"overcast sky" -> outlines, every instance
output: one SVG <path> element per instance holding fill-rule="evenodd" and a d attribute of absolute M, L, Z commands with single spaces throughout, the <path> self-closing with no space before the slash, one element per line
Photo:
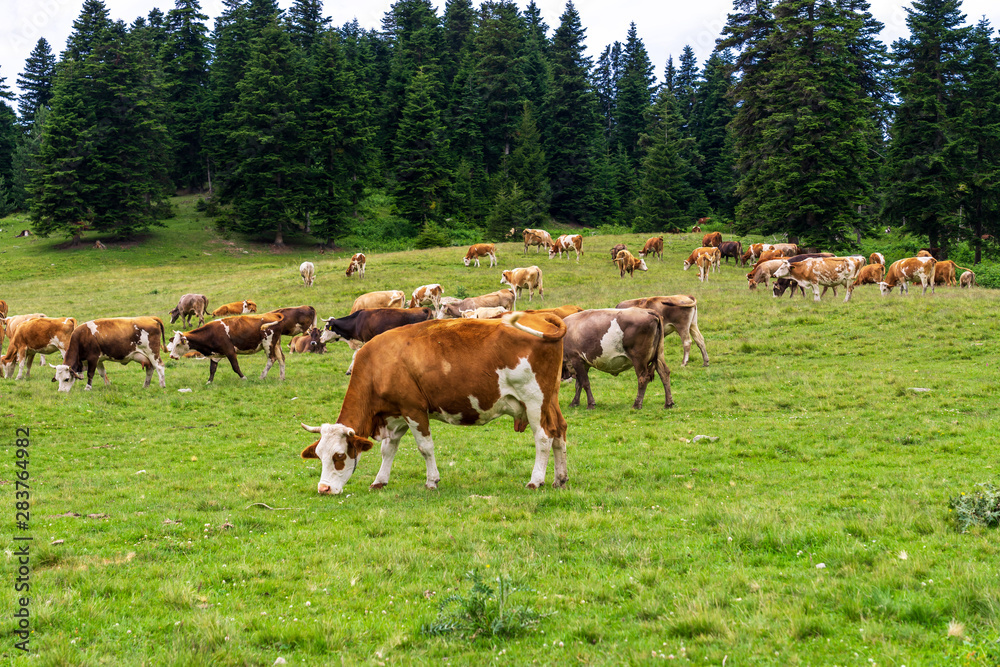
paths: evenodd
<path fill-rule="evenodd" d="M 630 22 L 634 22 L 653 63 L 657 78 L 661 81 L 668 56 L 673 55 L 676 61 L 684 45 L 691 44 L 701 65 L 707 59 L 732 7 L 731 0 L 577 0 L 575 4 L 586 32 L 586 46 L 595 60 L 606 45 L 625 39 Z M 45 37 L 57 57 L 64 49 L 74 21 L 80 14 L 83 0 L 0 0 L 4 15 L 0 31 L 0 77 L 6 77 L 6 84 L 16 92 L 16 79 L 23 70 L 25 61 L 39 38 Z M 356 17 L 364 28 L 377 28 L 394 0 L 361 0 L 332 2 L 328 0 L 323 9 L 337 27 Z M 895 0 L 871 0 L 872 12 L 885 26 L 881 39 L 889 46 L 897 38 L 907 35 L 904 7 L 912 3 Z M 113 20 L 121 19 L 129 23 L 158 6 L 165 14 L 173 6 L 169 0 L 104 0 Z M 962 6 L 971 24 L 986 16 L 995 27 L 1000 23 L 1000 4 L 993 0 L 966 0 Z M 566 0 L 536 0 L 546 24 L 554 31 L 565 8 Z M 209 16 L 209 28 L 222 10 L 222 0 L 202 0 L 203 13 Z M 279 0 L 279 5 L 286 10 L 291 4 L 291 0 Z M 442 14 L 445 1 L 435 3 Z M 517 1 L 522 10 L 528 2 Z"/>

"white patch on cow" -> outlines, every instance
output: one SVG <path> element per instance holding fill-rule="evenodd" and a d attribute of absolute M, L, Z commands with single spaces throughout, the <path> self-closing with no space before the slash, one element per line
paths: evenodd
<path fill-rule="evenodd" d="M 442 370 L 445 374 L 449 374 L 451 372 L 452 368 L 451 364 L 446 360 L 442 360 Z"/>
<path fill-rule="evenodd" d="M 540 424 L 544 393 L 538 383 L 534 372 L 527 357 L 521 359 L 513 369 L 503 368 L 497 370 L 500 399 L 488 410 L 496 415 L 503 414 L 509 414 L 517 419 L 522 415 L 516 413 L 524 413 L 531 424 Z M 523 409 L 517 404 L 523 404 Z"/>
<path fill-rule="evenodd" d="M 98 328 L 95 321 L 90 321 L 86 323 L 88 327 L 89 330 L 91 331 L 92 335 L 96 335 L 98 332 Z"/>
<path fill-rule="evenodd" d="M 223 320 L 222 325 L 225 331 L 226 335 L 231 337 L 230 334 L 230 328 Z"/>
<path fill-rule="evenodd" d="M 622 372 L 630 369 L 634 366 L 624 347 L 624 333 L 616 319 L 612 320 L 606 332 L 602 337 L 600 342 L 601 348 L 601 354 L 593 360 L 588 360 L 584 357 L 588 364 L 599 370 L 616 376 Z"/>

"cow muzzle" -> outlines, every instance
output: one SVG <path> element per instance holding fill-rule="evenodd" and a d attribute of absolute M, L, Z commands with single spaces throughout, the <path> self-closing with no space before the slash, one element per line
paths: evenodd
<path fill-rule="evenodd" d="M 320 483 L 318 486 L 318 493 L 321 495 L 335 495 L 341 493 L 339 489 L 335 491 L 329 486 L 325 484 Z"/>

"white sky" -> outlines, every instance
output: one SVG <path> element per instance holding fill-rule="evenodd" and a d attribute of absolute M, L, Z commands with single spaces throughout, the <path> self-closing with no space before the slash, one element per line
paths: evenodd
<path fill-rule="evenodd" d="M 576 0 L 575 4 L 586 32 L 586 46 L 594 60 L 609 43 L 625 40 L 630 22 L 634 22 L 653 63 L 657 79 L 661 79 L 668 56 L 674 55 L 675 64 L 684 45 L 692 45 L 701 66 L 710 54 L 732 7 L 732 0 L 701 0 L 678 2 L 674 0 Z M 17 93 L 16 80 L 39 37 L 45 37 L 57 58 L 64 49 L 74 20 L 80 15 L 83 0 L 0 0 L 3 16 L 0 26 L 0 76 L 7 78 L 6 84 Z M 362 26 L 369 29 L 380 27 L 382 17 L 392 4 L 393 0 L 357 0 L 350 2 L 326 0 L 323 13 L 332 17 L 333 25 L 340 26 L 356 17 Z M 903 7 L 911 4 L 897 0 L 871 0 L 872 14 L 886 25 L 881 38 L 888 46 L 897 38 L 908 34 Z M 165 14 L 173 6 L 170 0 L 104 0 L 113 20 L 121 19 L 129 23 L 158 6 Z M 1000 4 L 993 0 L 966 0 L 962 6 L 970 24 L 985 15 L 996 28 L 1000 23 Z M 554 31 L 565 8 L 566 0 L 536 0 L 546 24 Z M 209 16 L 208 27 L 222 11 L 222 0 L 201 0 L 203 13 Z M 279 5 L 286 10 L 291 4 L 291 0 L 279 0 Z M 439 15 L 443 14 L 444 0 L 438 0 Z M 516 3 L 523 9 L 528 3 L 520 0 Z"/>

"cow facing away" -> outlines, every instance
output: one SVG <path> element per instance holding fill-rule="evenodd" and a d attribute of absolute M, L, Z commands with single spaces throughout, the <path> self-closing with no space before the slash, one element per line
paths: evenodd
<path fill-rule="evenodd" d="M 619 269 L 621 279 L 627 273 L 633 278 L 635 270 L 647 272 L 648 268 L 644 260 L 635 257 L 627 250 L 621 250 L 616 258 L 616 264 Z"/>
<path fill-rule="evenodd" d="M 638 257 L 642 259 L 651 254 L 657 256 L 662 262 L 663 248 L 663 236 L 648 238 L 642 250 L 638 253 Z"/>
<path fill-rule="evenodd" d="M 74 330 L 62 365 L 56 367 L 54 381 L 59 383 L 58 392 L 70 392 L 76 380 L 83 380 L 83 363 L 87 364 L 87 382 L 84 390 L 91 390 L 95 372 L 99 373 L 106 385 L 110 384 L 104 368 L 104 361 L 114 361 L 124 365 L 132 361 L 140 363 L 147 373 L 143 388 L 150 387 L 153 371 L 158 373 L 160 388 L 165 388 L 165 367 L 159 356 L 161 347 L 166 341 L 163 322 L 157 317 L 136 317 L 132 318 L 107 318 L 92 320 L 77 326 Z"/>
<path fill-rule="evenodd" d="M 885 296 L 891 293 L 893 289 L 898 286 L 901 294 L 904 293 L 908 294 L 908 283 L 920 281 L 923 287 L 923 294 L 925 295 L 929 285 L 934 294 L 934 280 L 937 261 L 931 256 L 921 257 L 919 256 L 897 260 L 887 269 L 884 281 L 879 283 L 881 296 Z"/>
<path fill-rule="evenodd" d="M 300 264 L 299 271 L 301 277 L 302 277 L 305 287 L 310 287 L 313 285 L 315 274 L 315 267 L 313 263 L 309 261 L 305 261 Z"/>
<path fill-rule="evenodd" d="M 279 376 L 282 381 L 285 377 L 285 360 L 280 344 L 280 327 L 283 316 L 278 313 L 266 313 L 261 315 L 241 315 L 212 321 L 203 326 L 188 332 L 176 331 L 168 347 L 171 359 L 177 360 L 193 350 L 210 359 L 210 373 L 207 385 L 212 383 L 219 363 L 222 358 L 228 359 L 233 370 L 242 381 L 247 379 L 240 369 L 237 355 L 249 355 L 264 350 L 269 357 L 260 377 L 264 380 L 275 361 L 279 361 Z"/>
<path fill-rule="evenodd" d="M 269 312 L 272 314 L 278 314 L 283 317 L 278 324 L 274 326 L 274 330 L 280 335 L 287 336 L 292 336 L 306 333 L 317 324 L 317 320 L 315 308 L 307 305 L 302 306 L 281 308 Z"/>
<path fill-rule="evenodd" d="M 374 437 L 381 441 L 382 464 L 370 488 L 379 490 L 389 483 L 392 465 L 402 436 L 410 429 L 426 464 L 426 488 L 435 489 L 440 481 L 429 424 L 430 418 L 461 426 L 483 425 L 503 415 L 512 416 L 517 433 L 530 428 L 535 440 L 535 462 L 528 487 L 534 489 L 543 486 L 550 452 L 554 455 L 554 487 L 564 486 L 568 478 L 566 455 L 566 423 L 560 411 L 558 399 L 565 324 L 552 314 L 531 318 L 531 327 L 519 323 L 517 314 L 507 321 L 456 319 L 420 323 L 388 331 L 361 349 L 336 423 L 302 427 L 321 438 L 303 450 L 301 457 L 320 459 L 322 469 L 317 489 L 320 494 L 340 494 L 355 470 L 361 453 L 375 446 L 368 438 Z"/>
<path fill-rule="evenodd" d="M 1 352 L 5 335 L 12 340 L 19 326 L 24 322 L 41 317 L 47 317 L 42 313 L 31 313 L 33 314 L 16 315 L 0 319 L 0 350 Z M 43 354 L 40 358 L 40 365 L 46 365 Z"/>
<path fill-rule="evenodd" d="M 883 263 L 872 263 L 863 267 L 859 272 L 854 283 L 855 288 L 862 285 L 871 284 L 877 284 L 883 281 L 886 268 Z"/>
<path fill-rule="evenodd" d="M 436 318 L 441 318 L 441 309 L 442 287 L 440 284 L 428 284 L 417 288 L 413 291 L 411 299 L 409 303 L 409 308 L 432 307 Z"/>
<path fill-rule="evenodd" d="M 712 267 L 719 267 L 721 263 L 721 254 L 718 248 L 710 246 L 704 246 L 695 249 L 684 262 L 683 267 L 685 271 L 698 264 L 698 258 L 703 255 L 709 255 L 711 258 Z"/>
<path fill-rule="evenodd" d="M 971 270 L 967 270 L 962 273 L 959 279 L 959 283 L 961 288 L 971 288 L 976 284 L 975 275 Z"/>
<path fill-rule="evenodd" d="M 529 246 L 536 246 L 536 253 L 540 251 L 541 247 L 549 248 L 552 244 L 552 236 L 546 231 L 538 229 L 523 229 L 524 251 L 526 255 Z"/>
<path fill-rule="evenodd" d="M 516 301 L 520 296 L 523 289 L 528 289 L 529 293 L 529 303 L 532 299 L 534 291 L 537 288 L 540 298 L 544 298 L 542 279 L 542 270 L 537 266 L 532 266 L 528 267 L 518 268 L 502 271 L 501 284 L 508 284 L 515 292 L 515 301 L 513 307 L 516 308 Z"/>
<path fill-rule="evenodd" d="M 709 358 L 704 338 L 699 329 L 697 318 L 697 300 L 691 295 L 671 295 L 644 297 L 623 301 L 616 305 L 616 309 L 636 307 L 651 310 L 659 315 L 663 323 L 664 331 L 664 337 L 672 331 L 677 332 L 682 342 L 682 366 L 687 366 L 689 358 L 692 339 L 696 343 L 703 357 L 703 366 L 709 366 Z"/>
<path fill-rule="evenodd" d="M 883 254 L 878 252 L 873 252 L 869 257 L 869 264 L 880 264 L 885 265 L 885 259 Z"/>
<path fill-rule="evenodd" d="M 658 374 L 665 389 L 665 409 L 673 406 L 669 380 L 669 370 L 663 356 L 663 326 L 660 317 L 652 311 L 638 308 L 587 310 L 568 316 L 564 319 L 567 330 L 564 340 L 563 367 L 563 379 L 576 378 L 576 392 L 570 407 L 578 407 L 581 390 L 586 390 L 588 409 L 596 407 L 589 380 L 589 369 L 593 368 L 615 376 L 628 369 L 634 369 L 638 380 L 638 391 L 632 408 L 641 409 L 647 384 Z"/>
<path fill-rule="evenodd" d="M 971 271 L 968 268 L 959 266 L 952 260 L 939 260 L 935 267 L 935 285 L 957 286 L 956 275 L 957 271 Z"/>
<path fill-rule="evenodd" d="M 614 264 L 616 259 L 619 251 L 627 249 L 626 244 L 622 243 L 618 243 L 611 248 L 611 259 Z"/>
<path fill-rule="evenodd" d="M 171 324 L 175 323 L 179 318 L 182 318 L 182 325 L 190 328 L 193 316 L 198 318 L 199 326 L 204 324 L 205 318 L 207 311 L 208 297 L 202 294 L 189 293 L 183 295 L 180 298 L 177 306 L 169 312 Z"/>
<path fill-rule="evenodd" d="M 481 267 L 480 262 L 480 257 L 489 257 L 490 261 L 490 267 L 497 266 L 497 261 L 495 244 L 481 243 L 470 246 L 463 260 L 465 266 L 467 267 L 474 263 L 477 268 Z"/>
<path fill-rule="evenodd" d="M 12 338 L 7 352 L 0 361 L 5 379 L 12 377 L 14 366 L 18 366 L 17 380 L 30 378 L 30 371 L 35 354 L 51 354 L 59 351 L 64 360 L 72 334 L 76 326 L 75 318 L 51 318 L 39 317 L 23 322 L 16 330 Z"/>
<path fill-rule="evenodd" d="M 366 257 L 364 253 L 357 253 L 352 256 L 346 271 L 346 276 L 350 277 L 356 273 L 363 279 L 365 277 Z"/>

